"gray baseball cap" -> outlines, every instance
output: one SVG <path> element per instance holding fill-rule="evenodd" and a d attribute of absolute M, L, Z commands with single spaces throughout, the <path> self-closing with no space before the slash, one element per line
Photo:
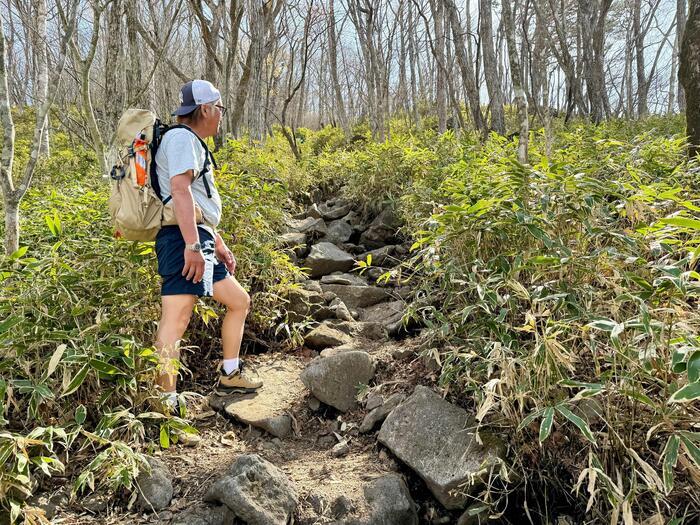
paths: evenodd
<path fill-rule="evenodd" d="M 211 82 L 199 79 L 196 79 L 183 85 L 179 93 L 180 106 L 170 115 L 175 116 L 187 115 L 193 111 L 200 105 L 215 102 L 221 99 L 219 90 L 215 88 Z"/>

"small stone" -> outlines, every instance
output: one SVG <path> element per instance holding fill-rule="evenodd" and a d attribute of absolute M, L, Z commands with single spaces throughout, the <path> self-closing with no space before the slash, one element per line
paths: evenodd
<path fill-rule="evenodd" d="M 321 403 L 318 399 L 311 395 L 308 399 L 308 404 L 310 409 L 315 412 L 321 409 Z"/>
<path fill-rule="evenodd" d="M 337 441 L 333 435 L 326 435 L 320 436 L 317 440 L 317 444 L 320 449 L 325 450 L 332 448 L 337 442 Z"/>
<path fill-rule="evenodd" d="M 333 502 L 330 507 L 330 512 L 331 516 L 335 519 L 341 519 L 351 513 L 355 510 L 355 506 L 351 500 L 344 495 L 339 495 Z"/>
<path fill-rule="evenodd" d="M 384 403 L 384 397 L 379 394 L 370 394 L 367 398 L 365 405 L 365 409 L 370 411 L 380 406 Z"/>
<path fill-rule="evenodd" d="M 350 450 L 349 443 L 345 440 L 344 440 L 337 443 L 331 450 L 331 455 L 336 458 L 341 457 L 347 454 Z"/>
<path fill-rule="evenodd" d="M 359 429 L 360 433 L 367 433 L 372 431 L 376 425 L 385 420 L 391 412 L 394 409 L 404 400 L 405 396 L 399 392 L 391 396 L 381 405 L 374 409 L 366 415 Z"/>
<path fill-rule="evenodd" d="M 307 237 L 305 233 L 295 232 L 290 232 L 280 236 L 280 243 L 282 247 L 287 248 L 292 248 L 306 243 Z"/>
<path fill-rule="evenodd" d="M 98 494 L 94 493 L 87 496 L 81 502 L 82 507 L 86 510 L 93 513 L 100 513 L 105 511 L 108 507 L 109 499 L 106 495 L 102 494 Z"/>
<path fill-rule="evenodd" d="M 318 208 L 324 219 L 329 220 L 334 220 L 339 219 L 345 216 L 352 210 L 353 204 L 349 203 L 342 205 L 331 206 L 330 201 L 327 203 L 321 204 Z"/>
<path fill-rule="evenodd" d="M 136 484 L 139 490 L 137 502 L 138 507 L 144 510 L 161 510 L 166 508 L 170 505 L 173 495 L 172 477 L 167 465 L 157 458 L 147 457 L 147 460 L 150 466 L 150 473 L 145 470 L 140 472 L 136 479 Z"/>
<path fill-rule="evenodd" d="M 324 358 L 314 359 L 301 374 L 301 379 L 304 384 L 312 393 L 319 400 L 344 412 L 356 407 L 357 385 L 366 384 L 374 377 L 374 363 L 367 352 L 351 351 Z"/>
<path fill-rule="evenodd" d="M 309 268 L 310 277 L 318 277 L 332 273 L 336 271 L 346 271 L 352 268 L 355 263 L 353 256 L 337 247 L 333 244 L 329 242 L 321 242 L 311 247 L 311 251 L 304 264 Z"/>

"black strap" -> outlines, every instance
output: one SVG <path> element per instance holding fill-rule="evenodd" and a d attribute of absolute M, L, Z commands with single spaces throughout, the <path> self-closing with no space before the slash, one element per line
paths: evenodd
<path fill-rule="evenodd" d="M 180 123 L 169 126 L 162 125 L 160 121 L 156 120 L 153 131 L 152 149 L 151 152 L 152 156 L 151 163 L 151 184 L 158 197 L 166 204 L 171 200 L 172 196 L 168 196 L 164 201 L 162 198 L 161 190 L 157 175 L 155 157 L 163 137 L 167 132 L 173 129 L 185 129 L 189 131 L 196 137 L 203 148 L 205 149 L 206 155 L 203 167 L 199 173 L 197 178 L 203 178 L 203 182 L 208 199 L 212 199 L 212 194 L 209 182 L 205 175 L 212 163 L 214 168 L 218 170 L 218 166 L 214 157 L 207 145 L 189 126 Z"/>

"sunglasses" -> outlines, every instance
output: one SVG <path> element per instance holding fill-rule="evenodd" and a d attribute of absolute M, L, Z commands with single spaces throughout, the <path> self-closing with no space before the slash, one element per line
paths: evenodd
<path fill-rule="evenodd" d="M 226 114 L 227 108 L 224 106 L 218 104 L 214 104 L 214 106 L 218 108 L 220 111 L 222 117 Z"/>

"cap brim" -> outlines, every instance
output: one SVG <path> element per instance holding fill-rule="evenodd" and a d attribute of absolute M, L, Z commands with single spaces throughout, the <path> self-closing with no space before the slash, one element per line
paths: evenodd
<path fill-rule="evenodd" d="M 181 116 L 186 115 L 194 111 L 197 107 L 197 105 L 192 105 L 190 106 L 180 106 L 177 110 L 172 113 L 171 112 L 171 116 Z"/>

